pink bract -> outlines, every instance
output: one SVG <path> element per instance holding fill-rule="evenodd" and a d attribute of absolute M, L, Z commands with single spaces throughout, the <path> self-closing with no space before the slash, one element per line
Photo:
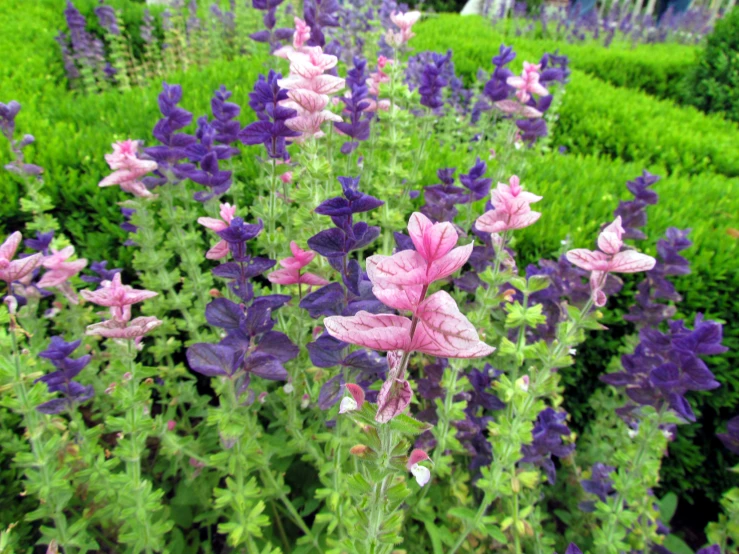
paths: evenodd
<path fill-rule="evenodd" d="M 9 236 L 0 247 L 0 280 L 9 284 L 30 275 L 42 262 L 43 258 L 43 254 L 39 253 L 15 260 L 13 259 L 20 244 L 22 239 L 21 233 L 16 231 Z"/>
<path fill-rule="evenodd" d="M 220 213 L 221 219 L 205 217 L 198 218 L 198 223 L 209 229 L 217 232 L 222 231 L 228 228 L 236 212 L 236 206 L 233 206 L 228 203 L 220 204 Z M 213 260 L 221 259 L 227 256 L 229 251 L 228 245 L 225 240 L 221 240 L 206 253 L 206 258 Z"/>
<path fill-rule="evenodd" d="M 83 258 L 69 262 L 67 260 L 74 254 L 75 250 L 73 246 L 69 246 L 59 251 L 53 251 L 52 254 L 43 259 L 42 265 L 49 270 L 42 277 L 36 286 L 41 288 L 50 287 L 57 287 L 63 284 L 70 278 L 78 274 L 87 264 L 87 260 Z"/>
<path fill-rule="evenodd" d="M 152 315 L 144 317 L 138 317 L 128 322 L 123 322 L 113 319 L 91 325 L 87 327 L 86 334 L 92 336 L 98 335 L 106 338 L 123 339 L 137 339 L 144 336 L 154 329 L 160 326 L 163 322 Z"/>
<path fill-rule="evenodd" d="M 377 402 L 378 407 L 375 418 L 378 423 L 387 423 L 395 417 L 405 411 L 410 403 L 412 396 L 412 390 L 408 381 L 404 379 L 388 378 L 383 384 L 378 395 Z"/>
<path fill-rule="evenodd" d="M 157 169 L 157 162 L 137 158 L 138 142 L 130 139 L 112 144 L 114 152 L 110 154 L 106 154 L 105 157 L 111 169 L 115 170 L 112 174 L 100 181 L 99 186 L 104 187 L 119 185 L 121 189 L 140 197 L 150 197 L 154 196 L 143 184 L 140 180 L 144 175 Z"/>
<path fill-rule="evenodd" d="M 541 213 L 532 211 L 529 205 L 540 201 L 542 197 L 522 190 L 518 177 L 514 175 L 509 179 L 509 184 L 499 183 L 497 187 L 491 194 L 491 199 L 494 209 L 487 212 L 478 218 L 475 226 L 481 231 L 489 233 L 497 233 L 524 228 L 533 224 L 540 218 Z"/>
<path fill-rule="evenodd" d="M 549 94 L 548 90 L 539 83 L 539 72 L 540 66 L 524 62 L 524 69 L 521 76 L 516 76 L 508 77 L 506 81 L 508 85 L 518 89 L 516 93 L 517 98 L 523 103 L 528 102 L 532 93 L 536 94 L 540 96 L 544 96 Z"/>
<path fill-rule="evenodd" d="M 131 315 L 130 306 L 158 295 L 156 292 L 145 290 L 138 290 L 128 285 L 122 285 L 120 273 L 116 273 L 112 281 L 103 281 L 100 289 L 93 291 L 85 290 L 79 291 L 83 298 L 95 304 L 102 306 L 109 307 L 114 318 L 120 322 L 125 322 L 129 320 Z"/>
<path fill-rule="evenodd" d="M 315 253 L 311 251 L 301 249 L 295 241 L 291 241 L 290 246 L 293 256 L 280 260 L 279 262 L 283 269 L 277 270 L 267 275 L 270 282 L 283 285 L 289 285 L 300 284 L 310 286 L 320 286 L 328 284 L 328 281 L 312 273 L 301 273 L 300 270 L 309 264 L 315 258 Z"/>

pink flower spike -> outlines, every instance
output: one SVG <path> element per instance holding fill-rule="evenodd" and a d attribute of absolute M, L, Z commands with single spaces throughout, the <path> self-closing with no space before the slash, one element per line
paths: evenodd
<path fill-rule="evenodd" d="M 95 304 L 111 308 L 111 312 L 116 320 L 120 322 L 124 322 L 130 320 L 130 306 L 158 295 L 156 292 L 145 290 L 138 290 L 128 285 L 122 285 L 120 273 L 116 273 L 112 281 L 102 281 L 102 287 L 94 291 L 85 290 L 79 291 L 83 298 Z"/>
<path fill-rule="evenodd" d="M 343 414 L 349 411 L 353 411 L 361 408 L 365 400 L 365 394 L 363 389 L 358 385 L 351 383 L 347 383 L 346 388 L 351 396 L 342 398 L 339 413 Z"/>
<path fill-rule="evenodd" d="M 396 11 L 391 14 L 390 18 L 392 22 L 402 30 L 406 30 L 411 28 L 421 17 L 421 13 L 418 11 L 412 11 L 404 13 Z"/>
<path fill-rule="evenodd" d="M 131 340 L 141 338 L 163 323 L 154 316 L 149 316 L 145 317 L 138 317 L 128 322 L 124 322 L 114 319 L 87 326 L 86 335 L 93 336 L 101 336 L 106 338 L 123 339 Z"/>
<path fill-rule="evenodd" d="M 514 175 L 509 179 L 509 184 L 499 183 L 496 189 L 491 192 L 491 199 L 494 209 L 487 212 L 477 219 L 476 225 L 479 230 L 490 233 L 501 233 L 508 230 L 516 230 L 532 225 L 540 218 L 541 213 L 532 211 L 529 205 L 540 201 L 542 197 L 522 190 L 518 177 Z"/>
<path fill-rule="evenodd" d="M 622 220 L 619 215 L 615 220 L 601 231 L 597 241 L 599 249 L 605 253 L 613 255 L 619 252 L 623 246 L 623 242 L 622 237 L 624 233 L 624 230 L 622 226 Z"/>
<path fill-rule="evenodd" d="M 378 409 L 374 420 L 380 423 L 387 423 L 406 409 L 410 403 L 412 396 L 412 390 L 409 383 L 404 379 L 398 379 L 390 377 L 383 384 L 377 398 Z"/>
<path fill-rule="evenodd" d="M 52 287 L 58 287 L 77 274 L 87 265 L 87 260 L 84 258 L 69 262 L 66 260 L 73 255 L 75 250 L 73 246 L 69 246 L 59 251 L 54 251 L 51 255 L 44 258 L 42 263 L 43 267 L 50 269 L 42 277 L 36 286 L 41 288 Z"/>
<path fill-rule="evenodd" d="M 304 45 L 310 38 L 311 28 L 301 19 L 295 16 L 294 20 L 295 28 L 293 39 L 293 47 L 297 50 L 301 49 Z"/>
<path fill-rule="evenodd" d="M 16 231 L 10 235 L 0 247 L 0 281 L 4 281 L 9 284 L 15 281 L 23 279 L 31 274 L 42 263 L 43 257 L 43 253 L 38 253 L 18 259 L 13 260 L 22 239 L 21 233 Z"/>
<path fill-rule="evenodd" d="M 138 142 L 131 139 L 113 144 L 113 154 L 107 154 L 105 157 L 111 169 L 115 170 L 112 174 L 100 181 L 99 186 L 104 187 L 119 185 L 121 189 L 140 197 L 155 197 L 139 180 L 148 173 L 157 169 L 157 162 L 137 158 Z"/>

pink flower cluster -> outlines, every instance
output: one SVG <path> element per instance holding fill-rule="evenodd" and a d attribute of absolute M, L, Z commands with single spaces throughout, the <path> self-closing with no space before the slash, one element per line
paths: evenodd
<path fill-rule="evenodd" d="M 395 11 L 390 16 L 392 22 L 398 27 L 399 31 L 387 30 L 385 37 L 386 42 L 391 46 L 395 47 L 399 47 L 408 42 L 416 34 L 412 32 L 412 26 L 420 19 L 421 13 L 417 11 L 412 11 L 404 13 Z"/>
<path fill-rule="evenodd" d="M 569 261 L 580 268 L 590 271 L 591 298 L 596 306 L 603 307 L 608 299 L 603 291 L 608 273 L 633 273 L 651 270 L 657 261 L 652 257 L 629 249 L 621 251 L 624 245 L 622 238 L 624 231 L 620 215 L 600 232 L 597 242 L 599 250 L 575 249 L 567 252 L 566 256 Z"/>
<path fill-rule="evenodd" d="M 10 288 L 12 282 L 22 280 L 26 277 L 31 275 L 34 270 L 40 266 L 43 260 L 43 254 L 38 253 L 25 257 L 14 260 L 18 248 L 22 239 L 21 233 L 16 231 L 7 238 L 0 247 L 0 281 L 4 281 Z"/>
<path fill-rule="evenodd" d="M 228 203 L 224 203 L 220 205 L 220 215 L 221 219 L 206 217 L 201 217 L 197 219 L 198 223 L 213 231 L 218 232 L 225 230 L 230 226 L 232 220 L 235 216 L 236 212 L 236 206 L 232 206 Z M 206 254 L 206 258 L 212 260 L 222 259 L 228 255 L 229 251 L 228 243 L 224 240 L 220 240 L 217 244 L 210 248 Z"/>
<path fill-rule="evenodd" d="M 549 94 L 548 90 L 539 82 L 541 65 L 537 64 L 532 64 L 528 62 L 524 62 L 524 67 L 521 76 L 514 76 L 508 77 L 506 81 L 508 85 L 517 89 L 516 95 L 520 102 L 524 103 L 528 102 L 532 94 L 536 94 L 540 96 L 544 96 Z"/>
<path fill-rule="evenodd" d="M 320 126 L 327 121 L 342 121 L 341 117 L 326 109 L 330 99 L 329 95 L 337 92 L 345 87 L 345 79 L 324 73 L 338 65 L 336 56 L 325 54 L 319 46 L 306 46 L 305 43 L 310 35 L 310 29 L 300 18 L 295 18 L 296 28 L 292 47 L 283 47 L 276 51 L 274 55 L 290 60 L 290 73 L 288 77 L 278 81 L 279 87 L 288 90 L 289 99 L 280 103 L 284 107 L 296 110 L 299 115 L 286 121 L 286 125 L 291 129 L 303 133 L 298 142 L 312 136 L 319 137 L 324 135 Z"/>
<path fill-rule="evenodd" d="M 86 334 L 91 335 L 99 335 L 107 338 L 126 339 L 139 339 L 155 328 L 164 323 L 153 316 L 139 317 L 131 320 L 131 305 L 138 303 L 158 295 L 158 293 L 151 291 L 133 289 L 130 285 L 122 285 L 120 273 L 116 273 L 112 281 L 103 281 L 100 288 L 94 291 L 85 290 L 81 291 L 82 297 L 92 303 L 110 308 L 111 319 L 106 321 L 88 326 Z"/>
<path fill-rule="evenodd" d="M 119 185 L 123 190 L 139 197 L 155 197 L 140 180 L 144 175 L 157 169 L 157 162 L 139 159 L 137 155 L 138 147 L 138 141 L 129 139 L 124 141 L 113 143 L 113 153 L 105 155 L 107 163 L 114 172 L 99 183 L 100 187 Z"/>
<path fill-rule="evenodd" d="M 377 71 L 373 72 L 366 81 L 369 94 L 378 98 L 377 102 L 371 99 L 364 100 L 370 105 L 364 110 L 368 112 L 375 112 L 379 110 L 386 111 L 390 109 L 390 100 L 387 99 L 379 100 L 380 88 L 380 84 L 390 82 L 390 78 L 389 74 L 385 72 L 385 68 L 389 65 L 393 65 L 394 61 L 383 56 L 379 55 L 377 63 Z"/>
<path fill-rule="evenodd" d="M 268 280 L 273 283 L 283 285 L 295 285 L 320 286 L 327 285 L 328 281 L 321 277 L 312 273 L 301 273 L 301 269 L 308 265 L 315 258 L 315 253 L 311 251 L 302 250 L 295 241 L 291 241 L 290 246 L 293 256 L 280 260 L 279 263 L 283 268 L 275 271 L 267 275 Z"/>
<path fill-rule="evenodd" d="M 494 349 L 482 341 L 474 327 L 460 311 L 452 297 L 443 290 L 426 297 L 429 285 L 433 282 L 450 276 L 465 264 L 472 252 L 473 244 L 457 247 L 458 235 L 451 223 L 433 223 L 421 213 L 414 213 L 409 220 L 408 230 L 416 250 L 401 251 L 391 256 L 372 255 L 367 261 L 367 270 L 376 297 L 389 307 L 412 312 L 412 318 L 391 314 L 372 314 L 362 310 L 352 317 L 334 316 L 325 319 L 324 324 L 329 334 L 338 340 L 382 351 L 389 351 L 388 358 L 390 373 L 379 394 L 376 421 L 387 422 L 406 408 L 410 401 L 412 393 L 404 374 L 408 356 L 413 351 L 446 358 L 473 358 L 488 356 Z"/>
<path fill-rule="evenodd" d="M 540 218 L 541 213 L 532 211 L 530 205 L 539 201 L 543 198 L 523 190 L 518 177 L 514 174 L 509 180 L 509 184 L 499 183 L 497 187 L 491 194 L 491 202 L 494 208 L 485 213 L 476 220 L 476 227 L 481 231 L 491 233 L 501 233 L 505 231 L 521 229 L 530 226 Z"/>

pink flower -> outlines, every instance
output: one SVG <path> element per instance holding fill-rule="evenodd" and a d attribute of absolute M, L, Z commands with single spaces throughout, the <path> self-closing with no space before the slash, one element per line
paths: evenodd
<path fill-rule="evenodd" d="M 59 251 L 53 251 L 52 254 L 43 259 L 42 265 L 49 270 L 42 277 L 36 286 L 41 288 L 52 287 L 58 287 L 77 274 L 87 265 L 87 260 L 84 258 L 72 261 L 66 261 L 74 254 L 75 250 L 73 246 L 69 246 Z"/>
<path fill-rule="evenodd" d="M 298 284 L 312 286 L 320 286 L 328 284 L 328 281 L 312 273 L 301 273 L 301 269 L 308 265 L 315 258 L 315 253 L 311 251 L 302 250 L 295 241 L 291 241 L 290 246 L 293 256 L 280 260 L 279 263 L 284 268 L 275 271 L 267 275 L 268 280 L 273 283 L 284 285 L 291 285 Z"/>
<path fill-rule="evenodd" d="M 412 390 L 408 381 L 402 378 L 397 378 L 391 375 L 383 384 L 378 395 L 377 402 L 378 406 L 375 419 L 379 423 L 387 423 L 406 409 L 410 403 L 412 396 Z"/>
<path fill-rule="evenodd" d="M 115 321 L 125 324 L 131 317 L 131 305 L 138 303 L 158 295 L 156 292 L 145 290 L 138 290 L 128 285 L 123 285 L 121 281 L 121 276 L 118 272 L 114 277 L 112 281 L 102 281 L 102 287 L 95 291 L 83 290 L 79 293 L 87 300 L 95 304 L 102 306 L 109 307 L 112 315 Z"/>
<path fill-rule="evenodd" d="M 302 140 L 310 136 L 314 136 L 318 138 L 325 135 L 321 129 L 322 124 L 328 121 L 342 121 L 341 117 L 329 111 L 325 110 L 320 112 L 302 114 L 288 120 L 285 123 L 288 128 L 303 133 Z M 301 140 L 297 140 L 294 142 L 301 142 Z"/>
<path fill-rule="evenodd" d="M 15 260 L 13 259 L 20 244 L 22 239 L 21 233 L 16 231 L 10 235 L 0 247 L 0 280 L 6 282 L 9 286 L 13 281 L 17 281 L 31 274 L 42 262 L 43 258 L 43 254 L 39 253 Z"/>
<path fill-rule="evenodd" d="M 446 291 L 439 291 L 423 301 L 416 309 L 417 324 L 411 337 L 412 320 L 403 316 L 388 314 L 371 314 L 362 310 L 352 317 L 335 316 L 327 317 L 324 321 L 325 328 L 330 335 L 339 340 L 381 351 L 401 350 L 405 352 L 419 351 L 433 356 L 452 358 L 473 358 L 488 356 L 494 349 L 481 341 L 475 328 L 459 310 L 453 298 Z"/>
<path fill-rule="evenodd" d="M 295 51 L 287 53 L 287 59 L 291 62 L 290 69 L 291 74 L 303 77 L 307 79 L 311 79 L 320 75 L 331 69 L 337 65 L 338 60 L 336 56 L 323 53 L 322 48 L 318 46 L 314 47 L 306 47 L 300 52 Z"/>
<path fill-rule="evenodd" d="M 531 119 L 543 117 L 543 113 L 530 106 L 511 100 L 503 100 L 501 101 L 495 102 L 495 106 L 504 113 Z"/>
<path fill-rule="evenodd" d="M 236 206 L 232 206 L 228 203 L 220 204 L 220 213 L 221 219 L 205 217 L 198 218 L 198 223 L 209 229 L 217 232 L 222 231 L 229 227 L 232 220 L 236 212 Z M 220 240 L 217 244 L 210 249 L 206 254 L 206 258 L 213 260 L 221 259 L 227 256 L 229 251 L 228 244 L 225 240 Z"/>
<path fill-rule="evenodd" d="M 373 292 L 378 299 L 390 307 L 400 310 L 415 310 L 429 284 L 453 274 L 465 264 L 473 251 L 473 243 L 457 248 L 458 234 L 451 223 L 433 223 L 422 213 L 414 213 L 409 220 L 408 231 L 416 249 L 399 252 L 391 256 L 374 255 L 367 259 L 368 276 L 373 284 Z"/>
<path fill-rule="evenodd" d="M 379 96 L 379 87 L 381 83 L 386 83 L 390 82 L 390 76 L 384 71 L 385 67 L 392 64 L 394 61 L 379 55 L 377 64 L 378 68 L 376 72 L 371 73 L 369 77 L 366 81 L 369 89 L 369 94 L 375 96 Z"/>
<path fill-rule="evenodd" d="M 409 456 L 406 466 L 415 478 L 418 484 L 423 487 L 430 479 L 430 473 L 429 469 L 423 466 L 419 465 L 421 461 L 426 461 L 430 460 L 428 454 L 424 451 L 420 449 L 414 449 Z"/>
<path fill-rule="evenodd" d="M 509 185 L 498 183 L 497 188 L 491 193 L 491 199 L 494 209 L 487 212 L 477 219 L 476 226 L 481 231 L 491 233 L 500 233 L 504 231 L 524 228 L 533 224 L 540 218 L 541 213 L 532 211 L 529 205 L 540 201 L 542 197 L 522 190 L 518 176 L 513 175 L 509 181 Z"/>
<path fill-rule="evenodd" d="M 162 321 L 153 316 L 147 316 L 145 317 L 138 317 L 130 321 L 120 321 L 116 319 L 112 319 L 88 326 L 85 333 L 90 336 L 101 336 L 107 338 L 132 340 L 141 338 L 157 327 L 162 325 Z M 88 291 L 82 291 L 83 293 Z"/>
<path fill-rule="evenodd" d="M 566 256 L 569 261 L 580 268 L 591 271 L 590 281 L 591 291 L 591 296 L 595 305 L 599 307 L 604 306 L 607 300 L 606 296 L 603 290 L 608 273 L 632 273 L 651 270 L 657 261 L 652 257 L 629 249 L 622 251 L 623 243 L 622 237 L 624 232 L 620 215 L 600 233 L 597 243 L 600 250 L 592 251 L 585 249 L 575 249 L 567 252 Z"/>
<path fill-rule="evenodd" d="M 342 414 L 361 408 L 365 401 L 365 394 L 363 389 L 358 385 L 351 383 L 347 383 L 346 388 L 351 396 L 345 397 L 341 400 L 339 413 Z"/>
<path fill-rule="evenodd" d="M 539 72 L 540 66 L 524 62 L 524 68 L 520 77 L 516 76 L 508 77 L 506 81 L 508 85 L 518 89 L 516 93 L 517 98 L 523 103 L 528 102 L 531 92 L 540 96 L 544 96 L 549 94 L 548 90 L 539 83 Z"/>
<path fill-rule="evenodd" d="M 278 85 L 282 88 L 289 90 L 306 89 L 321 94 L 332 94 L 342 90 L 345 86 L 345 79 L 331 75 L 322 75 L 309 79 L 295 75 L 291 75 L 287 78 L 278 80 Z"/>
<path fill-rule="evenodd" d="M 310 39 L 311 28 L 301 19 L 295 16 L 294 20 L 295 28 L 293 35 L 293 46 L 285 46 L 278 49 L 273 53 L 276 56 L 284 59 L 288 59 L 288 55 L 294 52 L 300 52 L 304 50 L 305 44 Z"/>
<path fill-rule="evenodd" d="M 288 184 L 292 182 L 293 178 L 293 173 L 291 172 L 285 172 L 279 176 L 280 179 L 283 183 Z"/>
<path fill-rule="evenodd" d="M 400 29 L 400 32 L 394 33 L 388 29 L 386 36 L 386 41 L 393 46 L 400 46 L 408 41 L 415 35 L 410 28 L 419 20 L 421 13 L 417 11 L 412 11 L 404 13 L 395 11 L 390 16 L 392 22 Z"/>
<path fill-rule="evenodd" d="M 142 160 L 137 157 L 138 141 L 128 140 L 112 144 L 114 153 L 105 155 L 106 161 L 114 172 L 99 183 L 99 187 L 118 185 L 124 190 L 140 197 L 151 197 L 155 196 L 139 180 L 146 174 L 157 169 L 157 163 L 153 161 Z"/>

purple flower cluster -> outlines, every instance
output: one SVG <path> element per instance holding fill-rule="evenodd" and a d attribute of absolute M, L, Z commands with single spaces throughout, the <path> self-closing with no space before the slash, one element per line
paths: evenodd
<path fill-rule="evenodd" d="M 458 212 L 456 205 L 466 203 L 469 197 L 464 188 L 455 186 L 455 176 L 456 168 L 442 168 L 437 171 L 437 176 L 441 182 L 440 183 L 424 187 L 424 199 L 425 203 L 421 208 L 421 212 L 434 222 L 453 222 Z"/>
<path fill-rule="evenodd" d="M 249 106 L 255 111 L 259 120 L 248 125 L 239 133 L 238 137 L 243 144 L 250 145 L 264 144 L 270 157 L 274 159 L 287 159 L 286 139 L 300 136 L 299 132 L 289 129 L 284 122 L 296 116 L 298 111 L 280 106 L 280 102 L 288 98 L 287 90 L 281 89 L 278 84 L 278 80 L 282 78 L 281 74 L 270 70 L 268 76 L 260 75 L 250 96 Z"/>
<path fill-rule="evenodd" d="M 285 0 L 252 0 L 252 4 L 253 8 L 264 12 L 263 18 L 263 22 L 265 29 L 251 34 L 250 37 L 254 40 L 261 43 L 269 43 L 274 50 L 281 45 L 281 41 L 289 40 L 292 36 L 293 30 L 289 28 L 279 28 L 275 29 L 276 23 L 276 13 L 277 7 Z"/>
<path fill-rule="evenodd" d="M 364 222 L 354 222 L 354 214 L 372 211 L 385 203 L 359 191 L 359 178 L 339 177 L 344 196 L 328 199 L 316 208 L 316 213 L 331 217 L 334 227 L 319 232 L 308 240 L 309 247 L 326 258 L 341 275 L 341 282 L 330 283 L 306 295 L 300 302 L 300 307 L 308 311 L 312 318 L 336 315 L 351 316 L 361 310 L 377 313 L 387 309 L 374 296 L 369 278 L 356 259 L 349 257 L 351 252 L 365 248 L 377 239 L 381 230 Z M 366 349 L 349 353 L 349 344 L 333 339 L 325 333 L 307 346 L 313 365 L 324 368 L 339 366 L 345 370 L 324 384 L 319 395 L 319 407 L 327 409 L 340 400 L 347 379 L 367 388 L 387 370 L 387 360 Z"/>
<path fill-rule="evenodd" d="M 305 0 L 304 5 L 304 21 L 311 28 L 310 37 L 306 44 L 309 46 L 318 46 L 323 48 L 326 44 L 326 40 L 323 28 L 335 28 L 339 26 L 339 14 L 341 10 L 338 0 Z"/>
<path fill-rule="evenodd" d="M 344 143 L 341 148 L 342 153 L 348 155 L 358 147 L 360 141 L 368 141 L 370 134 L 370 125 L 374 113 L 367 111 L 370 106 L 369 89 L 366 83 L 369 76 L 366 70 L 368 61 L 357 56 L 353 60 L 354 66 L 347 72 L 346 85 L 351 93 L 349 97 L 344 96 L 340 98 L 345 105 L 344 113 L 349 114 L 350 122 L 335 122 L 334 127 L 344 135 L 353 139 Z"/>
<path fill-rule="evenodd" d="M 567 417 L 566 411 L 558 412 L 548 406 L 539 415 L 533 430 L 533 442 L 529 445 L 522 446 L 522 458 L 519 463 L 530 463 L 542 468 L 551 484 L 556 483 L 556 469 L 551 456 L 556 456 L 560 458 L 568 456 L 575 448 L 575 444 L 567 444 L 562 441 L 563 437 L 568 437 L 571 433 L 565 422 Z"/>
<path fill-rule="evenodd" d="M 178 132 L 192 123 L 193 115 L 178 105 L 182 98 L 182 87 L 178 85 L 170 85 L 164 82 L 162 91 L 158 97 L 159 108 L 163 117 L 157 121 L 153 130 L 153 136 L 162 144 L 146 148 L 145 153 L 158 164 L 158 168 L 154 173 L 155 177 L 145 177 L 143 181 L 147 188 L 152 189 L 170 182 L 176 182 L 177 178 L 176 170 L 179 161 L 188 158 L 187 147 L 195 144 L 197 140 L 196 136 Z"/>
<path fill-rule="evenodd" d="M 693 330 L 688 329 L 682 320 L 669 321 L 669 331 L 665 333 L 648 327 L 642 329 L 639 334 L 640 342 L 633 353 L 621 357 L 623 371 L 602 375 L 601 380 L 611 385 L 624 388 L 629 399 L 639 405 L 650 405 L 656 408 L 669 407 L 685 420 L 696 421 L 695 415 L 685 396 L 688 391 L 710 390 L 721 386 L 700 356 L 719 355 L 728 349 L 720 344 L 722 340 L 722 325 L 713 321 L 705 321 L 702 314 L 696 314 Z M 628 406 L 624 413 L 630 412 Z"/>
<path fill-rule="evenodd" d="M 627 182 L 626 186 L 634 196 L 634 200 L 628 201 L 621 201 L 618 207 L 614 212 L 614 217 L 622 217 L 622 226 L 624 229 L 624 239 L 630 239 L 641 240 L 646 239 L 646 236 L 641 230 L 647 223 L 646 207 L 657 203 L 659 196 L 649 188 L 661 178 L 644 170 L 642 175 L 631 181 Z"/>
<path fill-rule="evenodd" d="M 5 170 L 24 176 L 38 178 L 44 169 L 34 164 L 25 163 L 25 158 L 23 150 L 29 145 L 35 143 L 35 139 L 32 135 L 27 134 L 19 141 L 14 138 L 15 128 L 15 120 L 21 109 L 21 105 L 16 101 L 10 101 L 8 104 L 0 103 L 0 132 L 9 142 L 15 159 L 4 166 Z"/>
<path fill-rule="evenodd" d="M 96 7 L 94 11 L 98 19 L 99 24 L 110 33 L 117 36 L 121 33 L 116 14 L 114 9 L 110 6 L 102 4 Z"/>
<path fill-rule="evenodd" d="M 596 496 L 600 502 L 606 502 L 609 495 L 614 493 L 613 482 L 610 476 L 616 467 L 606 465 L 599 462 L 593 465 L 590 479 L 585 479 L 580 482 L 585 492 Z M 584 511 L 590 513 L 595 511 L 596 500 L 587 500 L 579 503 L 579 508 Z"/>
<path fill-rule="evenodd" d="M 92 398 L 94 392 L 92 386 L 84 386 L 73 380 L 89 363 L 92 355 L 87 354 L 74 359 L 70 357 L 81 344 L 80 340 L 69 343 L 65 342 L 61 336 L 54 336 L 46 350 L 39 353 L 41 357 L 49 360 L 57 370 L 36 380 L 46 384 L 50 393 L 61 392 L 63 397 L 53 399 L 37 406 L 38 411 L 45 414 L 57 414 L 68 409 L 73 409 L 75 405 L 82 403 Z"/>
<path fill-rule="evenodd" d="M 84 282 L 100 286 L 103 281 L 112 281 L 115 275 L 123 270 L 118 268 L 108 269 L 107 268 L 108 261 L 102 261 L 98 262 L 93 262 L 88 269 L 96 275 L 82 275 L 81 278 Z"/>
<path fill-rule="evenodd" d="M 444 103 L 442 95 L 443 89 L 447 86 L 449 82 L 443 75 L 444 70 L 451 58 L 452 52 L 450 49 L 445 56 L 434 52 L 431 53 L 431 60 L 425 64 L 420 76 L 420 81 L 418 89 L 421 97 L 421 105 L 425 106 L 434 111 L 442 107 Z"/>
<path fill-rule="evenodd" d="M 232 381 L 239 397 L 248 390 L 253 375 L 268 380 L 287 380 L 288 376 L 283 364 L 295 358 L 300 351 L 285 334 L 273 330 L 275 323 L 271 313 L 289 301 L 291 297 L 284 295 L 269 295 L 254 297 L 251 280 L 274 266 L 276 261 L 266 258 L 252 257 L 247 254 L 247 242 L 255 238 L 264 227 L 261 221 L 257 224 L 247 224 L 240 218 L 234 216 L 228 228 L 218 232 L 219 237 L 227 242 L 233 261 L 223 263 L 212 270 L 213 275 L 228 280 L 228 288 L 242 301 L 237 303 L 225 298 L 215 298 L 206 308 L 206 319 L 210 325 L 222 329 L 226 335 L 218 344 L 198 343 L 188 348 L 187 359 L 192 370 L 207 376 L 226 376 Z M 249 390 L 248 402 L 253 401 L 253 391 Z"/>

